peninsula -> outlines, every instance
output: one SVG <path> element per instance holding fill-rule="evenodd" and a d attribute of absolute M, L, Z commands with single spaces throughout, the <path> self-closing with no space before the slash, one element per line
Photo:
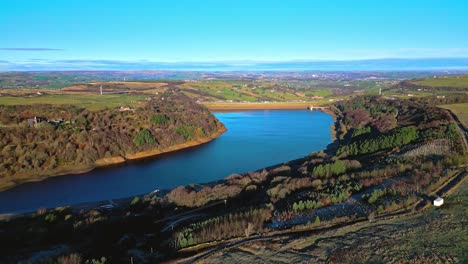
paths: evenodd
<path fill-rule="evenodd" d="M 27 105 L 0 105 L 0 150 L 0 190 L 4 190 L 25 182 L 41 180 L 53 176 L 85 172 L 99 166 L 105 166 L 124 162 L 128 159 L 135 159 L 148 157 L 205 143 L 221 135 L 227 129 L 208 110 L 176 90 L 167 91 L 146 97 L 135 106 L 124 105 L 116 108 L 106 108 L 94 111 L 70 105 L 35 104 Z"/>

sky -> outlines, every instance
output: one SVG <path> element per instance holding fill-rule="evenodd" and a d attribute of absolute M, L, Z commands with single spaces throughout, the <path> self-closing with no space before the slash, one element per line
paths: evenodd
<path fill-rule="evenodd" d="M 345 1 L 332 0 L 322 1 L 276 0 L 262 1 L 251 0 L 221 1 L 202 0 L 192 1 L 172 0 L 168 1 L 118 0 L 40 0 L 1 0 L 0 8 L 0 69 L 29 68 L 51 65 L 60 65 L 92 68 L 105 63 L 141 63 L 163 62 L 167 63 L 222 62 L 332 61 L 341 60 L 360 60 L 390 58 L 468 58 L 468 0 L 439 0 Z"/>

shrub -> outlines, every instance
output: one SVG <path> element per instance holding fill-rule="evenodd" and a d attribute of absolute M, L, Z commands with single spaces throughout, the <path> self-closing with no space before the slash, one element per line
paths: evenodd
<path fill-rule="evenodd" d="M 156 124 L 165 124 L 169 122 L 169 118 L 165 115 L 161 114 L 153 114 L 151 117 L 151 122 L 155 123 Z"/>
<path fill-rule="evenodd" d="M 102 259 L 94 259 L 88 260 L 84 263 L 89 264 L 105 264 L 107 260 L 105 257 L 100 258 Z"/>
<path fill-rule="evenodd" d="M 246 229 L 245 228 L 245 233 L 246 237 L 248 237 L 251 235 L 254 230 L 254 225 L 250 222 L 249 222 Z"/>
<path fill-rule="evenodd" d="M 395 196 L 399 193 L 397 191 L 393 189 L 389 189 L 385 188 L 386 189 L 377 189 L 371 192 L 373 193 L 369 194 L 366 194 L 361 197 L 369 203 L 369 204 L 373 204 L 378 201 L 381 197 L 388 196 Z"/>
<path fill-rule="evenodd" d="M 320 224 L 320 217 L 318 216 L 316 216 L 314 223 L 316 224 Z"/>
<path fill-rule="evenodd" d="M 133 198 L 131 202 L 131 205 L 134 205 L 140 202 L 140 198 L 137 196 Z"/>
<path fill-rule="evenodd" d="M 245 190 L 248 191 L 253 191 L 257 190 L 257 186 L 255 185 L 248 185 Z"/>
<path fill-rule="evenodd" d="M 56 221 L 57 217 L 55 214 L 51 213 L 50 213 L 46 215 L 44 219 L 46 219 L 44 220 L 51 223 Z"/>
<path fill-rule="evenodd" d="M 191 140 L 194 136 L 195 132 L 194 131 L 194 127 L 193 127 L 189 125 L 183 125 L 185 126 L 180 126 L 176 128 L 176 133 L 183 136 L 185 139 L 186 140 Z"/>
<path fill-rule="evenodd" d="M 139 147 L 146 144 L 151 144 L 149 145 L 156 143 L 156 141 L 150 131 L 146 129 L 144 129 L 139 132 L 139 133 L 134 139 L 133 141 L 135 145 Z"/>
<path fill-rule="evenodd" d="M 76 253 L 71 253 L 71 254 L 58 257 L 57 262 L 55 263 L 60 264 L 80 264 L 82 263 L 82 259 L 80 255 Z"/>

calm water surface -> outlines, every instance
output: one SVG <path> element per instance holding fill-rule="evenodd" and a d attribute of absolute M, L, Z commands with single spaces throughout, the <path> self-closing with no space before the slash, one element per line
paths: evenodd
<path fill-rule="evenodd" d="M 126 197 L 150 192 L 156 189 L 172 188 L 181 185 L 207 182 L 221 179 L 233 173 L 239 173 L 251 171 L 305 156 L 314 151 L 325 148 L 331 141 L 330 127 L 334 121 L 331 116 L 323 112 L 303 110 L 261 110 L 263 111 L 219 112 L 214 115 L 227 126 L 228 131 L 218 138 L 206 144 L 188 149 L 166 154 L 150 159 L 125 164 L 108 168 L 100 168 L 84 174 L 54 177 L 41 182 L 28 183 L 7 191 L 0 193 L 0 213 L 33 211 L 41 207 L 52 207 L 76 203 Z"/>

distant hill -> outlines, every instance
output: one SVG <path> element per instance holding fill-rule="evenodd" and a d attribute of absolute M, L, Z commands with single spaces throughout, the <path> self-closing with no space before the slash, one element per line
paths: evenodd
<path fill-rule="evenodd" d="M 461 75 L 459 76 L 435 76 L 432 78 L 425 78 L 425 79 L 409 81 L 411 83 L 415 85 L 430 87 L 451 88 L 457 88 L 468 89 L 468 75 Z"/>

